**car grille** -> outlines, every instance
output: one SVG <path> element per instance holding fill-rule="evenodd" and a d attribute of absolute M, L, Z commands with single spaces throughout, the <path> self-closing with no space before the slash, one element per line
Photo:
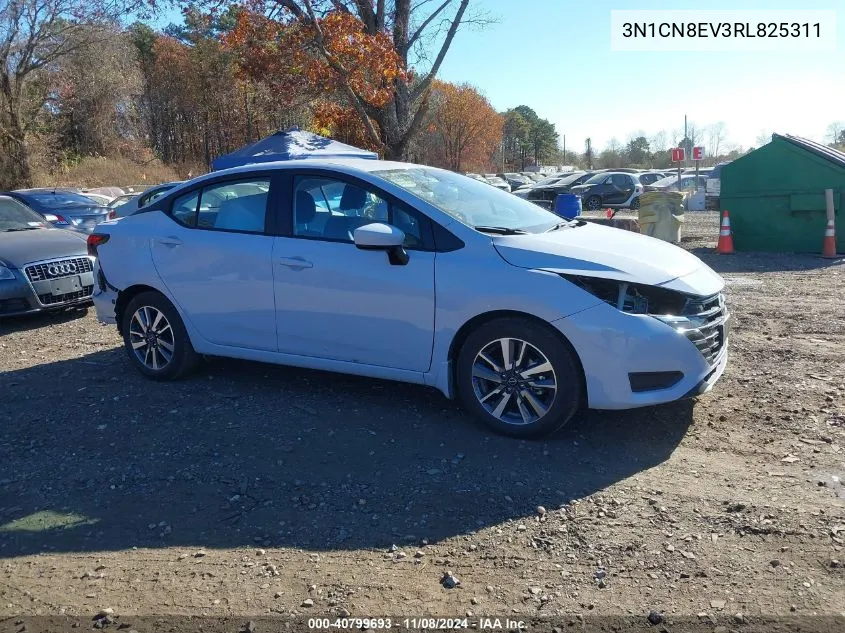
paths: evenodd
<path fill-rule="evenodd" d="M 93 264 L 91 259 L 87 257 L 78 257 L 76 258 L 69 258 L 29 265 L 25 267 L 25 272 L 28 278 L 32 282 L 41 281 L 75 275 L 93 271 Z"/>
<path fill-rule="evenodd" d="M 46 294 L 38 295 L 40 302 L 46 306 L 59 304 L 86 299 L 92 296 L 93 292 L 93 285 L 83 286 L 83 289 L 79 291 L 60 295 Z"/>
<path fill-rule="evenodd" d="M 700 327 L 685 331 L 686 336 L 695 344 L 710 366 L 714 364 L 726 342 L 726 325 L 728 314 L 722 293 L 705 298 L 692 298 L 688 299 L 682 314 L 703 322 Z"/>

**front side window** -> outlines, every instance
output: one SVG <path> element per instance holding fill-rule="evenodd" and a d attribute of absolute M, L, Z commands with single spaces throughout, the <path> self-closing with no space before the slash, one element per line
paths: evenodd
<path fill-rule="evenodd" d="M 369 188 L 327 177 L 296 177 L 294 189 L 293 214 L 294 223 L 293 235 L 298 236 L 353 243 L 355 229 L 366 224 L 379 222 L 391 224 L 405 233 L 405 248 L 426 249 L 433 247 L 433 231 L 431 219 L 400 203 L 391 203 Z"/>
<path fill-rule="evenodd" d="M 368 189 L 332 178 L 318 177 L 297 177 L 294 189 L 294 203 L 293 207 L 294 225 L 293 235 L 301 237 L 314 237 L 337 241 L 353 242 L 354 229 L 375 222 L 389 222 L 389 205 L 383 198 Z"/>
<path fill-rule="evenodd" d="M 243 181 L 230 181 L 209 185 L 201 189 L 184 194 L 174 200 L 171 211 L 172 217 L 186 226 L 199 228 L 252 233 L 264 233 L 270 185 L 269 178 Z"/>

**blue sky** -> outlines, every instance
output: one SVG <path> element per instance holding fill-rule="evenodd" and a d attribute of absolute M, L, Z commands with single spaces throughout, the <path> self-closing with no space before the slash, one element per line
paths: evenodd
<path fill-rule="evenodd" d="M 499 111 L 525 103 L 554 123 L 566 140 L 567 150 L 583 151 L 585 139 L 591 136 L 594 147 L 603 147 L 614 137 L 622 143 L 638 131 L 650 136 L 659 131 L 682 130 L 685 114 L 700 128 L 720 121 L 725 123 L 728 145 L 754 146 L 761 133 L 790 133 L 825 141 L 826 130 L 833 121 L 845 121 L 845 10 L 837 16 L 837 53 L 610 52 L 610 12 L 614 9 L 680 9 L 677 2 L 662 1 L 550 0 L 473 0 L 474 4 L 489 11 L 499 21 L 481 30 L 460 30 L 439 74 L 443 80 L 473 83 Z M 730 2 L 710 0 L 702 5 L 690 4 L 688 8 L 725 9 L 836 9 L 843 6 L 841 0 L 813 0 L 805 5 L 781 0 Z"/>

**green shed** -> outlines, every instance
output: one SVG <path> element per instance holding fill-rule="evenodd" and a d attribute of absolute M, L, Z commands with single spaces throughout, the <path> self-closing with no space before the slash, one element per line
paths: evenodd
<path fill-rule="evenodd" d="M 720 209 L 729 211 L 735 251 L 821 252 L 826 222 L 825 189 L 832 189 L 834 193 L 834 204 L 837 229 L 837 252 L 845 252 L 845 226 L 842 222 L 845 205 L 845 153 L 800 137 L 773 134 L 771 142 L 724 166 L 720 176 Z"/>

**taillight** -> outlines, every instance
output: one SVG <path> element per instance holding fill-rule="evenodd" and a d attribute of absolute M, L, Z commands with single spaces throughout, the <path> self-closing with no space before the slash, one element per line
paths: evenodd
<path fill-rule="evenodd" d="M 99 234 L 95 233 L 93 234 L 89 234 L 87 238 L 87 248 L 89 256 L 98 257 L 97 248 L 109 240 L 110 236 L 106 234 Z"/>
<path fill-rule="evenodd" d="M 115 210 L 111 210 L 108 214 L 108 219 L 111 220 L 116 218 L 116 212 Z"/>

